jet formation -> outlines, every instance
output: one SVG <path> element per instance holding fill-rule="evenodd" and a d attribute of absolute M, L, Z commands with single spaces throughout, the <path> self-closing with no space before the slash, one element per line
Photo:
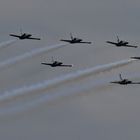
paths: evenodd
<path fill-rule="evenodd" d="M 136 48 L 139 46 L 129 45 L 129 42 L 121 40 L 120 40 L 118 36 L 117 37 L 117 42 L 107 41 L 106 41 L 107 43 L 115 45 L 117 47 L 129 47 Z M 47 65 L 53 67 L 71 67 L 74 65 L 70 64 L 62 64 L 64 63 L 53 59 L 53 56 L 52 58 L 52 63 L 42 62 L 41 64 L 43 65 Z M 93 42 L 86 42 L 79 38 L 73 37 L 73 36 L 70 32 L 70 38 L 72 38 L 68 40 L 64 39 L 59 40 L 61 41 L 68 42 L 68 43 L 73 44 L 82 43 L 86 44 L 90 44 Z M 41 40 L 40 38 L 36 38 L 32 37 L 32 34 L 24 33 L 22 33 L 22 30 L 20 35 L 12 34 L 10 34 L 10 36 L 18 38 L 21 40 L 27 39 L 40 40 Z M 134 84 L 140 84 L 140 82 L 134 82 L 130 80 L 126 79 L 123 79 L 120 73 L 119 76 L 120 80 L 118 81 L 113 81 L 109 83 L 111 83 L 123 85 Z M 140 57 L 131 57 L 131 59 L 135 59 L 140 60 Z"/>

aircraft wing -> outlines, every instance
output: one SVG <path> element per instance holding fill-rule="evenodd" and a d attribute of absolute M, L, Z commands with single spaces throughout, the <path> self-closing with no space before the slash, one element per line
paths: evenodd
<path fill-rule="evenodd" d="M 52 63 L 48 63 L 42 62 L 41 64 L 45 65 L 49 65 L 52 66 Z"/>
<path fill-rule="evenodd" d="M 18 37 L 22 37 L 21 36 L 13 34 L 10 34 L 10 36 L 16 37 L 20 38 Z"/>
<path fill-rule="evenodd" d="M 108 41 L 106 43 L 112 44 L 115 45 L 118 43 Z"/>
<path fill-rule="evenodd" d="M 120 81 L 112 81 L 114 82 L 109 82 L 111 83 L 120 84 Z"/>
<path fill-rule="evenodd" d="M 138 46 L 129 45 L 125 45 L 125 47 L 130 47 L 137 48 Z"/>
<path fill-rule="evenodd" d="M 140 84 L 140 82 L 133 82 L 130 84 Z"/>
<path fill-rule="evenodd" d="M 71 40 L 65 40 L 61 39 L 60 41 L 68 42 L 71 43 Z"/>
<path fill-rule="evenodd" d="M 80 43 L 91 44 L 93 42 L 78 42 Z"/>
<path fill-rule="evenodd" d="M 59 65 L 62 67 L 72 67 L 74 65 Z"/>
<path fill-rule="evenodd" d="M 42 40 L 39 38 L 34 38 L 30 37 L 26 39 L 38 40 Z"/>

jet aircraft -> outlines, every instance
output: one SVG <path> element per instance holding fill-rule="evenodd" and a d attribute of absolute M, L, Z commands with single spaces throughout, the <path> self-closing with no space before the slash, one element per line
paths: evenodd
<path fill-rule="evenodd" d="M 122 74 L 119 74 L 120 80 L 121 81 L 114 81 L 109 83 L 121 84 L 120 85 L 135 84 L 140 84 L 140 82 L 133 82 L 127 79 L 123 79 L 121 75 Z"/>
<path fill-rule="evenodd" d="M 40 64 L 47 65 L 48 65 L 52 67 L 59 67 L 57 66 L 64 67 L 72 67 L 74 65 L 70 65 L 64 64 L 61 62 L 55 60 L 55 62 L 52 56 L 52 63 L 41 62 L 43 63 Z"/>
<path fill-rule="evenodd" d="M 32 34 L 24 33 L 23 34 L 21 30 L 20 32 L 22 33 L 20 35 L 12 34 L 9 35 L 15 37 L 16 37 L 20 39 L 21 40 L 27 39 L 38 40 L 42 40 L 40 38 L 36 38 L 32 37 Z"/>
<path fill-rule="evenodd" d="M 140 60 L 140 57 L 132 57 L 130 58 Z"/>
<path fill-rule="evenodd" d="M 63 39 L 59 40 L 62 41 L 67 42 L 71 44 L 80 43 L 91 44 L 93 42 L 84 42 L 83 40 L 72 36 L 71 32 L 70 34 L 71 40 L 67 40 Z"/>
<path fill-rule="evenodd" d="M 117 37 L 117 42 L 106 41 L 108 42 L 106 43 L 112 44 L 118 47 L 130 47 L 137 48 L 138 46 L 129 45 L 129 42 L 121 40 L 120 40 L 118 36 Z"/>

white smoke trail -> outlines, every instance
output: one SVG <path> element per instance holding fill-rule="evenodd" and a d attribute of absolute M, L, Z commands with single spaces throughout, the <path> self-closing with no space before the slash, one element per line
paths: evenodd
<path fill-rule="evenodd" d="M 28 58 L 30 58 L 34 56 L 38 55 L 45 52 L 52 51 L 55 49 L 57 49 L 65 46 L 68 44 L 56 44 L 58 45 L 48 46 L 50 47 L 45 47 L 33 50 L 29 52 L 27 52 L 22 55 L 17 56 L 13 58 L 6 60 L 2 62 L 0 62 L 0 69 L 5 67 L 8 66 L 12 65 L 19 62 L 24 60 Z"/>
<path fill-rule="evenodd" d="M 89 83 L 85 85 L 83 85 L 79 88 L 72 88 L 72 89 L 67 91 L 67 93 L 65 90 L 63 91 L 56 92 L 52 94 L 48 94 L 42 95 L 36 98 L 32 98 L 34 99 L 27 102 L 25 102 L 19 105 L 15 104 L 14 105 L 10 105 L 10 107 L 2 108 L 0 108 L 0 117 L 4 115 L 11 115 L 11 114 L 15 115 L 17 113 L 23 113 L 25 111 L 30 111 L 30 110 L 35 108 L 40 104 L 44 103 L 48 103 L 52 101 L 54 101 L 62 97 L 64 97 L 71 96 L 77 94 L 75 95 L 80 95 L 80 97 L 82 92 L 82 95 L 86 93 L 90 93 L 88 92 L 92 90 L 90 89 L 94 89 L 94 91 L 98 92 L 100 90 L 105 90 L 109 89 L 108 90 L 112 88 L 112 85 L 108 85 L 110 84 L 108 83 L 104 80 L 105 81 L 100 82 L 102 81 L 98 82 L 96 80 L 96 83 Z M 14 103 L 17 101 L 13 100 Z"/>
<path fill-rule="evenodd" d="M 0 43 L 0 48 L 3 48 L 12 44 L 16 42 L 18 40 L 11 40 L 7 41 Z"/>
<path fill-rule="evenodd" d="M 29 86 L 24 86 L 20 88 L 10 91 L 8 91 L 3 94 L 1 94 L 0 99 L 0 101 L 3 101 L 7 99 L 11 99 L 16 97 L 16 98 L 26 94 L 33 93 L 34 95 L 36 94 L 32 92 L 38 92 L 44 90 L 46 90 L 48 88 L 60 85 L 61 84 L 74 80 L 76 80 L 89 76 L 93 74 L 100 74 L 102 72 L 110 71 L 110 70 L 125 66 L 126 65 L 130 64 L 132 62 L 137 60 L 131 59 L 127 59 L 129 60 L 124 60 L 117 62 L 107 64 L 90 68 L 83 70 L 79 70 L 73 73 L 70 73 L 66 75 L 62 76 L 59 77 L 51 80 L 46 80 L 42 82 L 35 84 L 33 84 Z"/>

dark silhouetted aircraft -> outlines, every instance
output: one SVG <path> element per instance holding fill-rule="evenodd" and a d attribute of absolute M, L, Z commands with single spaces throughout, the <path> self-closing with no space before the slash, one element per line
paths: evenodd
<path fill-rule="evenodd" d="M 137 48 L 138 46 L 129 45 L 129 42 L 121 40 L 120 40 L 118 36 L 117 37 L 117 42 L 115 42 L 107 41 L 107 43 L 115 45 L 118 47 L 130 47 Z"/>
<path fill-rule="evenodd" d="M 59 67 L 57 66 L 64 67 L 72 67 L 74 65 L 66 65 L 61 62 L 57 61 L 54 61 L 53 56 L 52 58 L 52 63 L 41 62 L 43 63 L 40 64 L 47 65 L 48 65 L 52 67 Z"/>
<path fill-rule="evenodd" d="M 34 38 L 33 39 L 32 34 L 24 33 L 23 34 L 21 30 L 21 35 L 10 34 L 10 36 L 16 37 L 20 39 L 20 40 L 27 39 L 38 40 L 42 40 L 39 38 Z"/>
<path fill-rule="evenodd" d="M 130 58 L 140 60 L 140 57 L 132 57 Z"/>
<path fill-rule="evenodd" d="M 72 34 L 70 34 L 71 38 L 71 40 L 67 40 L 63 39 L 59 40 L 62 41 L 67 42 L 71 44 L 80 43 L 91 44 L 91 42 L 83 42 L 83 40 L 78 38 L 73 37 Z"/>
<path fill-rule="evenodd" d="M 121 75 L 122 74 L 119 74 L 120 80 L 121 81 L 114 81 L 109 83 L 121 84 L 120 85 L 135 84 L 140 84 L 140 82 L 133 82 L 127 79 L 123 79 Z"/>

